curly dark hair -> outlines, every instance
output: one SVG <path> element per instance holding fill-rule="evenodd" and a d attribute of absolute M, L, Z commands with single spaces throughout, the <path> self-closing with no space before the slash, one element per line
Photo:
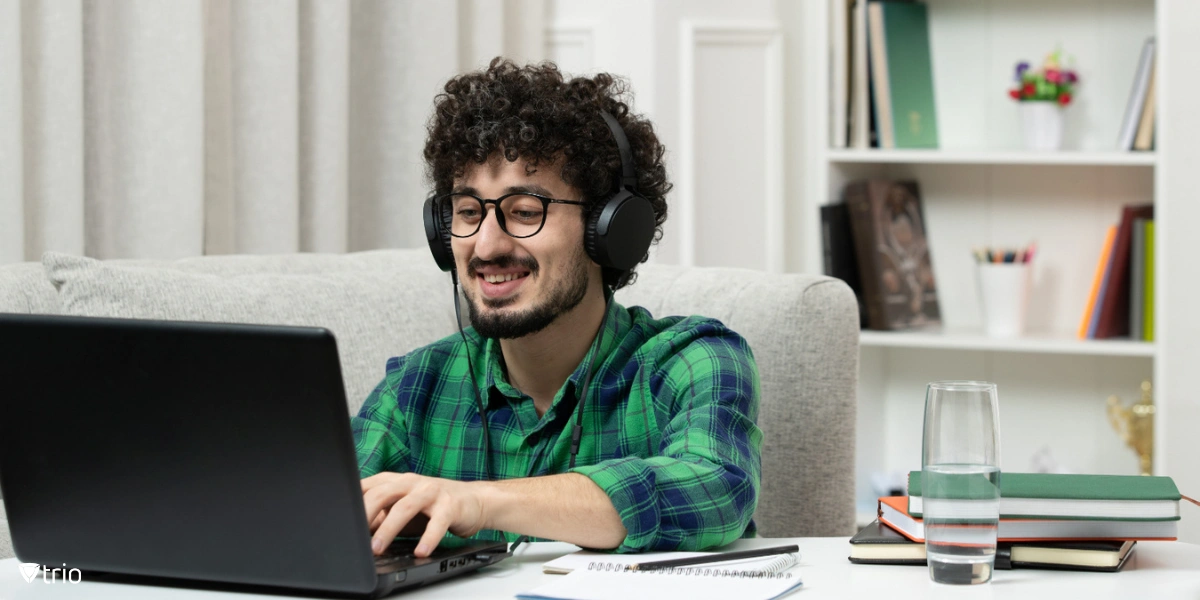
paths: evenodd
<path fill-rule="evenodd" d="M 638 192 L 650 201 L 655 214 L 654 244 L 662 238 L 662 225 L 667 216 L 666 193 L 671 189 L 663 159 L 665 151 L 649 121 L 631 113 L 625 100 L 630 94 L 625 80 L 606 73 L 566 80 L 555 64 L 550 62 L 521 66 L 497 56 L 486 69 L 459 75 L 446 82 L 443 93 L 437 95 L 424 150 L 427 177 L 437 194 L 450 193 L 455 178 L 463 177 L 468 163 L 482 164 L 498 151 L 509 161 L 525 159 L 531 172 L 539 164 L 551 164 L 563 157 L 562 180 L 583 192 L 585 222 L 598 205 L 616 191 L 621 165 L 618 147 L 600 112 L 607 111 L 617 119 L 630 143 L 636 170 Z M 615 290 L 634 282 L 636 273 L 603 267 L 603 283 Z"/>

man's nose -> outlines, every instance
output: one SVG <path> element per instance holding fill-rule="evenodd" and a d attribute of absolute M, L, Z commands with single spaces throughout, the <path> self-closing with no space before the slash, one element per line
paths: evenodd
<path fill-rule="evenodd" d="M 474 252 L 475 256 L 485 261 L 511 253 L 513 246 L 513 238 L 503 231 L 499 222 L 500 216 L 494 206 L 487 206 L 479 230 L 475 235 L 475 245 Z"/>

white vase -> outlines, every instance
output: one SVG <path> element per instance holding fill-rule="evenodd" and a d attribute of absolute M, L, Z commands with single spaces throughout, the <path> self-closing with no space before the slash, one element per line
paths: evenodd
<path fill-rule="evenodd" d="M 1054 101 L 1023 101 L 1019 102 L 1025 145 L 1028 150 L 1049 151 L 1058 150 L 1061 146 L 1064 116 L 1064 108 Z"/>

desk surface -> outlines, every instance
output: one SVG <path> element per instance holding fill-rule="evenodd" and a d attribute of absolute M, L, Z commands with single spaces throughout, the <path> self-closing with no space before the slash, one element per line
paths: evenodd
<path fill-rule="evenodd" d="M 822 598 L 955 598 L 1043 598 L 1100 600 L 1110 598 L 1200 598 L 1200 545 L 1177 542 L 1140 542 L 1121 573 L 1106 573 L 1036 570 L 996 571 L 992 584 L 967 588 L 930 583 L 925 567 L 854 565 L 847 560 L 849 538 L 741 539 L 729 549 L 742 549 L 792 543 L 800 545 L 801 563 L 792 570 L 805 582 L 801 590 L 788 597 L 803 600 Z M 452 580 L 391 597 L 407 600 L 477 598 L 512 599 L 517 592 L 528 591 L 556 576 L 541 573 L 541 564 L 576 549 L 567 543 L 531 543 L 517 550 L 517 555 L 498 564 Z M 40 578 L 28 583 L 20 576 L 17 559 L 0 560 L 0 598 L 16 600 L 39 599 L 139 600 L 143 599 L 198 600 L 237 600 L 284 598 L 281 596 L 82 581 L 78 584 L 42 582 Z"/>

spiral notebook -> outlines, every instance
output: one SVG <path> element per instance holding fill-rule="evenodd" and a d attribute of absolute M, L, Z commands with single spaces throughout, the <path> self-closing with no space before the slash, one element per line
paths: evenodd
<path fill-rule="evenodd" d="M 646 555 L 606 555 L 586 556 L 592 553 L 575 553 L 569 561 L 569 573 L 535 589 L 516 595 L 522 600 L 626 600 L 639 597 L 678 597 L 701 600 L 738 598 L 748 600 L 768 600 L 781 597 L 802 586 L 799 574 L 788 572 L 799 561 L 796 553 L 763 558 L 649 571 L 625 571 L 627 564 L 645 559 Z M 588 560 L 597 556 L 611 560 Z M 672 558 L 665 554 L 654 558 Z M 554 562 L 544 564 L 544 571 Z"/>

